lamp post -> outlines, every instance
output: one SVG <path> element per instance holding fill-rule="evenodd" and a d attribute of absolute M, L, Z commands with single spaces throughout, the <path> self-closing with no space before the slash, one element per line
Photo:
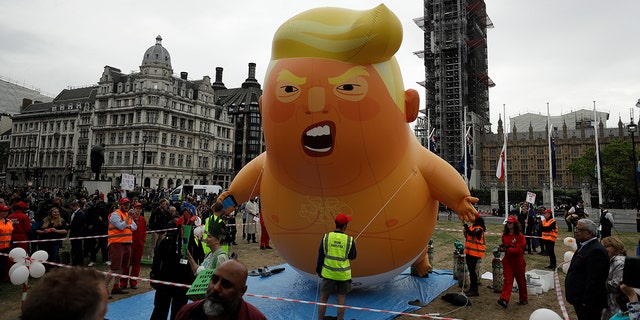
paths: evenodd
<path fill-rule="evenodd" d="M 148 137 L 146 133 L 143 136 L 143 147 L 142 160 L 141 179 L 141 187 L 144 188 L 144 167 L 146 160 L 146 144 L 148 140 Z"/>
<path fill-rule="evenodd" d="M 639 206 L 638 183 L 637 160 L 636 153 L 634 137 L 634 133 L 637 132 L 637 125 L 633 123 L 633 111 L 631 114 L 631 121 L 628 127 L 631 135 L 632 145 L 633 168 L 634 184 L 635 199 L 636 217 L 636 231 L 640 233 L 640 210 Z M 640 108 L 640 100 L 639 98 L 635 106 Z"/>
<path fill-rule="evenodd" d="M 638 199 L 639 197 L 638 192 L 637 165 L 637 161 L 634 136 L 638 129 L 638 125 L 634 123 L 633 118 L 633 112 L 631 112 L 631 120 L 628 126 L 628 130 L 631 138 L 632 146 L 632 163 L 633 171 L 632 169 L 634 184 L 634 191 L 635 197 L 634 202 L 634 206 L 636 210 L 636 216 L 637 232 L 640 232 L 640 211 L 638 207 Z"/>

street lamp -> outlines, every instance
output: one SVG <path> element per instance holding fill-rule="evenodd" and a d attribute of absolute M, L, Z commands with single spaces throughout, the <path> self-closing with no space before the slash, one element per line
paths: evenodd
<path fill-rule="evenodd" d="M 632 146 L 632 158 L 633 164 L 632 162 L 633 169 L 632 174 L 633 172 L 634 188 L 635 200 L 636 218 L 637 232 L 640 232 L 640 208 L 638 207 L 639 201 L 638 187 L 637 166 L 637 160 L 636 153 L 634 136 L 638 129 L 638 125 L 633 122 L 633 112 L 631 112 L 631 120 L 628 126 L 628 130 L 630 134 L 631 138 Z M 636 106 L 640 105 L 640 99 L 637 105 Z"/>
<path fill-rule="evenodd" d="M 146 160 L 146 144 L 148 140 L 148 137 L 146 133 L 143 136 L 143 147 L 142 160 L 141 179 L 141 187 L 144 188 L 144 167 Z"/>

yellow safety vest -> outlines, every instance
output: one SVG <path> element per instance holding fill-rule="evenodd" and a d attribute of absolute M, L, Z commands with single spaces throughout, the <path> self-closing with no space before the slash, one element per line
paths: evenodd
<path fill-rule="evenodd" d="M 331 232 L 324 235 L 323 240 L 324 261 L 321 272 L 322 277 L 325 278 L 338 281 L 345 281 L 351 279 L 351 273 L 350 260 L 348 259 L 348 255 L 354 242 L 353 237 L 340 232 Z"/>

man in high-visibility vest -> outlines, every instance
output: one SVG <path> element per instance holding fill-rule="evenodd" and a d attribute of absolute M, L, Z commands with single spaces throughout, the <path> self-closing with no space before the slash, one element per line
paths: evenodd
<path fill-rule="evenodd" d="M 544 219 L 541 223 L 542 241 L 545 251 L 548 255 L 551 263 L 544 268 L 551 269 L 556 269 L 556 258 L 554 249 L 555 245 L 558 235 L 558 230 L 557 223 L 552 214 L 552 210 L 547 209 L 543 212 L 544 216 Z"/>
<path fill-rule="evenodd" d="M 330 294 L 337 294 L 337 301 L 339 305 L 345 305 L 346 301 L 346 294 L 351 291 L 351 271 L 350 260 L 356 259 L 356 251 L 355 240 L 350 236 L 344 233 L 348 223 L 353 218 L 342 213 L 335 217 L 335 230 L 324 235 L 319 250 L 316 268 L 316 272 L 322 279 L 320 299 L 320 303 L 326 303 Z M 321 304 L 318 308 L 318 319 L 323 319 L 327 307 Z M 343 320 L 345 311 L 344 308 L 338 308 L 337 317 L 338 320 Z"/>
<path fill-rule="evenodd" d="M 1 278 L 9 278 L 7 267 L 7 256 L 11 249 L 11 244 L 13 229 L 12 221 L 7 218 L 9 214 L 10 208 L 6 205 L 3 202 L 0 206 L 0 252 L 7 255 L 0 255 L 0 280 L 4 280 Z"/>
<path fill-rule="evenodd" d="M 130 206 L 130 200 L 124 197 L 119 200 L 119 208 L 109 215 L 108 240 L 108 249 L 111 263 L 110 272 L 114 274 L 121 274 L 124 267 L 129 265 L 131 253 L 131 245 L 133 241 L 132 231 L 137 229 L 137 225 L 132 219 L 133 211 L 129 212 Z M 110 294 L 125 294 L 128 293 L 119 287 L 119 279 L 116 279 Z M 112 275 L 107 278 L 107 290 L 112 277 Z"/>

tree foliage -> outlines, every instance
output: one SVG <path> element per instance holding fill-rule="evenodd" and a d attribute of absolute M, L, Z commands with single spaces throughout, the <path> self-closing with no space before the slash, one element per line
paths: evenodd
<path fill-rule="evenodd" d="M 601 173 L 603 181 L 602 187 L 605 197 L 605 201 L 627 202 L 635 197 L 634 187 L 635 183 L 634 179 L 636 176 L 635 170 L 636 166 L 633 162 L 631 141 L 616 139 L 609 143 L 606 147 L 601 148 Z M 596 161 L 594 148 L 590 148 L 580 157 L 575 159 L 568 167 L 569 172 L 575 176 L 581 177 L 586 182 L 593 183 L 597 183 Z"/>

